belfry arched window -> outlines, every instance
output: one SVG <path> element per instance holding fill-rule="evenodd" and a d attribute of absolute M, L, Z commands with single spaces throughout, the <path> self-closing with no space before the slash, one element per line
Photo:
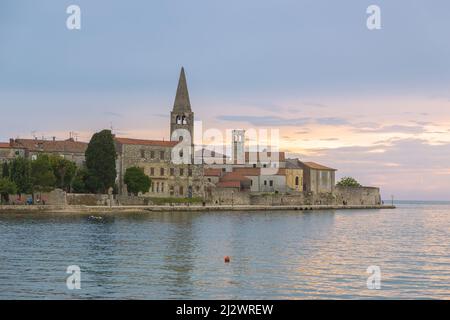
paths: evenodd
<path fill-rule="evenodd" d="M 182 120 L 180 116 L 177 116 L 176 119 L 176 124 L 181 124 L 182 122 Z"/>
<path fill-rule="evenodd" d="M 187 120 L 186 116 L 183 116 L 182 119 L 182 124 L 185 124 L 183 125 L 187 124 Z"/>

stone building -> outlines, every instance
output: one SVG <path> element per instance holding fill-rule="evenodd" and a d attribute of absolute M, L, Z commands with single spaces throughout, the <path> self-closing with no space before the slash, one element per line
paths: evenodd
<path fill-rule="evenodd" d="M 183 158 L 182 149 L 175 149 L 186 136 L 182 134 L 179 134 L 179 130 L 185 130 L 193 140 L 193 130 L 194 114 L 192 111 L 186 81 L 184 69 L 182 67 L 173 108 L 171 112 L 170 123 L 170 140 L 150 140 L 134 139 L 115 137 L 116 149 L 118 157 L 116 165 L 117 171 L 117 181 L 120 194 L 126 194 L 127 192 L 124 180 L 126 169 L 134 166 L 142 168 L 146 174 L 152 179 L 152 184 L 150 190 L 145 196 L 162 197 L 204 197 L 204 184 L 203 165 L 193 165 L 193 145 L 192 141 L 188 144 L 192 157 L 186 161 L 174 161 L 174 157 L 178 157 Z"/>
<path fill-rule="evenodd" d="M 303 171 L 302 167 L 299 163 L 299 159 L 286 159 L 285 165 L 286 164 L 285 170 L 286 182 L 286 183 L 288 190 L 293 191 L 299 192 L 303 191 Z"/>
<path fill-rule="evenodd" d="M 14 158 L 19 157 L 24 157 L 25 155 L 25 150 L 24 148 L 14 147 L 10 145 L 12 144 L 5 142 L 6 143 L 0 142 L 0 163 L 13 160 Z"/>
<path fill-rule="evenodd" d="M 18 156 L 24 157 L 33 160 L 35 160 L 39 154 L 48 154 L 57 155 L 74 162 L 80 166 L 84 164 L 85 160 L 85 153 L 88 144 L 83 142 L 76 141 L 72 138 L 65 140 L 56 140 L 54 137 L 52 140 L 34 139 L 10 139 L 10 144 L 2 143 L 0 149 L 0 159 L 6 160 L 10 160 Z"/>
<path fill-rule="evenodd" d="M 299 165 L 303 170 L 303 187 L 304 191 L 318 193 L 330 193 L 334 191 L 335 183 L 335 175 L 336 169 L 330 168 L 314 162 L 302 162 L 297 159 Z"/>

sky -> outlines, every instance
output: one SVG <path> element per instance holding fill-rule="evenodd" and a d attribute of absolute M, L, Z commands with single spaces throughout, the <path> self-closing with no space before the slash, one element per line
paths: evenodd
<path fill-rule="evenodd" d="M 0 142 L 19 137 L 67 138 L 74 131 L 79 139 L 88 142 L 93 132 L 110 127 L 118 135 L 132 138 L 169 139 L 169 113 L 172 107 L 181 66 L 185 67 L 192 106 L 196 120 L 202 120 L 204 129 L 269 128 L 280 130 L 280 149 L 303 160 L 314 161 L 338 169 L 337 177 L 352 176 L 365 185 L 379 186 L 385 199 L 446 200 L 450 200 L 450 45 L 448 40 L 450 4 L 447 0 L 370 0 L 312 1 L 298 0 L 151 0 L 95 0 L 1 0 L 0 8 Z M 366 27 L 367 7 L 374 4 L 381 8 L 381 30 L 370 30 Z M 81 30 L 68 30 L 66 8 L 73 3 L 81 8 Z"/>

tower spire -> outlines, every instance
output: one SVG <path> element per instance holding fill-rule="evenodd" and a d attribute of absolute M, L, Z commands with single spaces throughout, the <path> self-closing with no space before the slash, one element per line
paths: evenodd
<path fill-rule="evenodd" d="M 191 111 L 191 106 L 189 96 L 184 68 L 183 66 L 181 69 L 178 85 L 175 99 L 174 104 L 173 111 L 181 112 L 185 111 Z"/>

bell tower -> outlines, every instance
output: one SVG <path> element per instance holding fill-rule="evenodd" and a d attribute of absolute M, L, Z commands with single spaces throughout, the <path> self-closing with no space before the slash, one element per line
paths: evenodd
<path fill-rule="evenodd" d="M 180 129 L 185 129 L 190 132 L 192 145 L 194 140 L 193 132 L 194 120 L 194 114 L 191 109 L 191 106 L 189 96 L 184 68 L 182 66 L 181 70 L 178 85 L 175 99 L 173 109 L 171 112 L 170 121 L 170 140 L 175 140 L 172 136 L 175 130 Z"/>

